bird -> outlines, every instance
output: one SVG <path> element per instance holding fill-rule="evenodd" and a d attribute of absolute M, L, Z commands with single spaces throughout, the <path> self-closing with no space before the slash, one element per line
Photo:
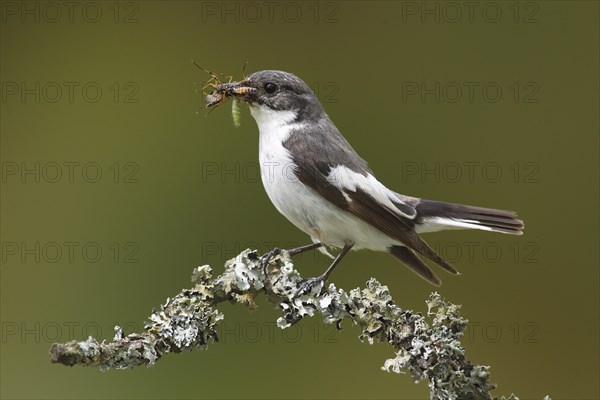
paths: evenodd
<path fill-rule="evenodd" d="M 524 224 L 514 211 L 480 207 L 429 200 L 397 193 L 379 181 L 364 159 L 360 157 L 331 120 L 313 91 L 305 82 L 293 73 L 276 70 L 263 70 L 252 73 L 239 81 L 221 84 L 215 88 L 220 94 L 246 103 L 259 129 L 259 160 L 262 183 L 269 198 L 277 210 L 298 228 L 310 236 L 312 243 L 288 251 L 292 256 L 308 250 L 319 249 L 334 259 L 324 273 L 317 277 L 309 279 L 311 284 L 317 282 L 324 283 L 345 255 L 351 250 L 365 249 L 389 253 L 426 281 L 438 287 L 442 281 L 425 262 L 425 258 L 452 274 L 458 274 L 457 270 L 432 249 L 421 237 L 422 233 L 451 229 L 474 229 L 517 235 L 523 234 Z M 334 258 L 327 249 L 341 249 Z"/>

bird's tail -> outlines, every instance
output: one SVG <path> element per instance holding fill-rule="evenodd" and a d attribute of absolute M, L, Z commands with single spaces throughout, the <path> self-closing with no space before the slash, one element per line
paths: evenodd
<path fill-rule="evenodd" d="M 512 211 L 486 208 L 426 200 L 420 200 L 416 205 L 418 220 L 417 222 L 421 224 L 423 232 L 447 229 L 476 229 L 499 232 L 508 234 L 519 235 L 523 233 L 524 225 L 523 221 L 517 218 L 516 212 Z"/>

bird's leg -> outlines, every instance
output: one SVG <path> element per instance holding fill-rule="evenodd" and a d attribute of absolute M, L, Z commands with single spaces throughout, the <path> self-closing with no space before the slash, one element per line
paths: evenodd
<path fill-rule="evenodd" d="M 350 251 L 354 244 L 346 244 L 327 269 L 323 274 L 317 277 L 310 278 L 304 279 L 297 290 L 296 295 L 303 291 L 308 291 L 314 285 L 318 283 L 323 283 L 327 280 L 329 276 L 345 255 Z"/>
<path fill-rule="evenodd" d="M 302 246 L 288 250 L 288 252 L 290 256 L 294 256 L 303 252 L 308 251 L 322 247 L 323 245 L 322 243 L 316 242 L 318 243 L 313 243 L 308 245 Z"/>
<path fill-rule="evenodd" d="M 350 244 L 346 244 L 344 247 L 336 257 L 332 263 L 325 272 L 325 273 L 318 278 L 322 278 L 323 281 L 326 281 L 334 269 L 339 263 L 344 256 L 349 252 L 354 245 L 354 243 Z"/>

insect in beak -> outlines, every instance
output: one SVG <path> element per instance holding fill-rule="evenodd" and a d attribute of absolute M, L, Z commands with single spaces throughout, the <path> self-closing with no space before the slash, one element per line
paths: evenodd
<path fill-rule="evenodd" d="M 232 114 L 234 126 L 239 127 L 241 115 L 239 104 L 239 100 L 244 100 L 243 96 L 245 96 L 256 89 L 249 86 L 245 73 L 245 68 L 247 64 L 245 62 L 242 72 L 242 80 L 237 82 L 232 82 L 233 77 L 230 75 L 228 82 L 223 83 L 217 75 L 205 69 L 192 61 L 195 66 L 204 72 L 208 73 L 211 77 L 207 83 L 202 88 L 206 103 L 206 107 L 210 109 L 209 113 L 215 108 L 224 102 L 230 97 L 232 98 Z M 207 89 L 213 87 L 213 92 L 208 93 Z"/>
<path fill-rule="evenodd" d="M 244 80 L 243 81 L 237 82 L 233 82 L 231 87 L 229 90 L 230 95 L 242 95 L 240 96 L 246 95 L 254 91 L 256 89 L 255 88 L 248 86 L 248 81 Z"/>
<path fill-rule="evenodd" d="M 217 75 L 199 65 L 193 61 L 192 62 L 195 66 L 204 72 L 208 73 L 211 77 L 207 83 L 202 88 L 206 103 L 207 103 L 206 107 L 211 109 L 226 101 L 228 97 L 241 96 L 245 95 L 255 90 L 255 89 L 249 86 L 245 74 L 245 68 L 248 63 L 245 63 L 242 71 L 243 79 L 240 81 L 232 81 L 233 77 L 231 75 L 228 82 L 223 83 Z M 213 91 L 209 93 L 206 90 L 212 86 Z"/>

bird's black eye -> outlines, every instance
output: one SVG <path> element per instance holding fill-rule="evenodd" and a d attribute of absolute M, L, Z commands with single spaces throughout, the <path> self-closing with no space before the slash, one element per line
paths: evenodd
<path fill-rule="evenodd" d="M 273 94 L 277 89 L 277 85 L 273 83 L 266 83 L 264 86 L 264 90 L 269 94 Z"/>

